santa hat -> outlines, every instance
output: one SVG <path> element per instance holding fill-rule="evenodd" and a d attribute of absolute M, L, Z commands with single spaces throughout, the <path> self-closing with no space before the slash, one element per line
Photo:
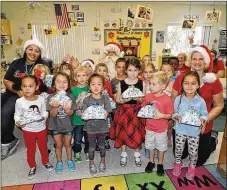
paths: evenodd
<path fill-rule="evenodd" d="M 202 54 L 204 58 L 204 60 L 208 67 L 206 68 L 208 68 L 208 72 L 212 72 L 213 68 L 213 62 L 210 50 L 204 45 L 199 45 L 201 46 L 198 46 L 192 49 L 192 52 L 196 51 Z"/>
<path fill-rule="evenodd" d="M 123 57 L 124 55 L 124 51 L 122 51 L 122 47 L 120 46 L 121 45 L 115 42 L 111 42 L 107 43 L 104 47 L 104 50 L 103 50 L 106 55 L 109 51 L 115 52 L 116 54 L 117 55 Z"/>
<path fill-rule="evenodd" d="M 31 45 L 35 45 L 40 49 L 41 55 L 43 58 L 44 48 L 45 50 L 44 46 L 39 40 L 35 39 L 30 39 L 32 40 L 27 40 L 24 45 L 24 53 L 26 51 L 27 47 Z"/>
<path fill-rule="evenodd" d="M 90 65 L 92 69 L 92 74 L 95 70 L 94 61 L 90 59 L 88 59 L 84 60 L 81 64 L 81 66 L 86 66 L 87 63 L 90 64 Z"/>

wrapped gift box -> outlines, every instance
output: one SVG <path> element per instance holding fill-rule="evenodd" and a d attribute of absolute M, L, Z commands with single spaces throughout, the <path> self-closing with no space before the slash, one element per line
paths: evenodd
<path fill-rule="evenodd" d="M 59 92 L 54 96 L 50 99 L 50 102 L 54 101 L 58 101 L 60 105 L 63 105 L 65 103 L 72 102 L 70 98 L 67 96 L 65 91 L 61 91 Z"/>
<path fill-rule="evenodd" d="M 183 124 L 195 126 L 200 127 L 201 125 L 200 117 L 200 113 L 193 107 L 190 107 L 190 108 L 181 114 L 181 123 Z"/>
<path fill-rule="evenodd" d="M 90 106 L 83 112 L 82 117 L 83 120 L 91 120 L 98 119 L 103 120 L 101 119 L 106 119 L 106 112 L 104 108 L 102 106 L 98 105 L 92 105 Z"/>
<path fill-rule="evenodd" d="M 144 95 L 144 93 L 140 91 L 141 90 L 133 86 L 132 86 L 130 87 L 122 93 L 121 97 L 122 99 L 135 98 L 143 97 Z"/>
<path fill-rule="evenodd" d="M 157 109 L 153 103 L 149 103 L 149 104 L 140 109 L 140 111 L 139 111 L 137 116 L 141 118 L 143 118 L 152 119 L 156 117 Z"/>
<path fill-rule="evenodd" d="M 37 112 L 32 110 L 28 110 L 30 111 L 26 111 L 23 116 L 21 120 L 20 119 L 20 123 L 21 125 L 25 125 L 35 122 L 39 122 L 45 119 L 40 115 L 41 114 Z"/>
<path fill-rule="evenodd" d="M 46 76 L 44 81 L 47 87 L 51 88 L 52 87 L 52 83 L 53 77 L 55 75 L 46 75 Z"/>

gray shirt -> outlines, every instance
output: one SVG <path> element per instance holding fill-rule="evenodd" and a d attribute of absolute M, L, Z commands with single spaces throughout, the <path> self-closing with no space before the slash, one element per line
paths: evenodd
<path fill-rule="evenodd" d="M 88 134 L 104 133 L 108 133 L 109 132 L 108 123 L 107 125 L 107 120 L 87 120 L 89 121 L 85 121 L 84 130 L 85 132 L 86 130 Z M 83 106 L 83 111 L 84 111 L 92 104 L 97 103 L 102 106 L 103 106 L 105 110 L 109 113 L 112 112 L 110 101 L 108 96 L 102 94 L 100 99 L 94 99 L 91 95 L 85 98 L 84 97 Z"/>
<path fill-rule="evenodd" d="M 72 116 L 67 115 L 64 110 L 62 106 L 61 105 L 58 107 L 58 111 L 56 117 L 54 117 L 50 116 L 49 125 L 49 130 L 55 130 L 59 132 L 66 132 L 73 131 L 73 127 L 74 127 L 72 123 Z M 56 95 L 54 94 L 56 93 L 49 95 L 47 99 L 46 107 L 47 111 L 50 111 L 52 108 L 49 103 L 51 98 Z M 74 110 L 76 110 L 75 100 L 72 94 L 68 93 L 66 94 L 72 101 L 72 105 L 71 109 Z"/>

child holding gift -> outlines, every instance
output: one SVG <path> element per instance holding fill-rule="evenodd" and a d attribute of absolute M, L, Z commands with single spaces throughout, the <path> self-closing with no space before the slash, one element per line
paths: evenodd
<path fill-rule="evenodd" d="M 37 142 L 41 155 L 43 164 L 45 168 L 49 171 L 53 171 L 53 166 L 49 162 L 48 156 L 47 141 L 47 132 L 45 122 L 48 116 L 46 109 L 45 101 L 43 97 L 35 95 L 35 91 L 39 89 L 37 77 L 32 76 L 26 76 L 22 78 L 22 84 L 21 88 L 24 95 L 16 101 L 14 118 L 15 122 L 18 127 L 22 128 L 25 144 L 27 151 L 27 160 L 30 170 L 28 176 L 29 179 L 34 179 L 36 172 L 36 168 L 37 166 L 35 161 L 36 143 Z M 33 114 L 29 118 L 40 116 L 42 119 L 35 121 L 35 118 L 33 121 L 35 122 L 28 121 L 27 124 L 22 123 L 23 118 L 27 117 L 29 113 Z"/>
<path fill-rule="evenodd" d="M 187 139 L 188 144 L 189 158 L 190 162 L 188 167 L 188 171 L 186 174 L 186 179 L 193 180 L 195 173 L 198 156 L 198 152 L 200 133 L 204 134 L 206 123 L 208 119 L 208 114 L 205 101 L 198 95 L 200 86 L 200 79 L 198 73 L 195 71 L 190 71 L 183 76 L 182 83 L 182 95 L 178 96 L 177 97 L 174 102 L 174 108 L 175 112 L 172 119 L 176 120 L 175 128 L 176 132 L 175 143 L 176 143 L 175 154 L 175 162 L 173 171 L 173 175 L 178 176 L 180 175 L 183 164 L 181 158 L 184 148 Z M 194 118 L 191 120 L 200 120 L 201 124 L 201 129 L 199 125 L 198 127 L 181 123 L 182 117 L 182 113 L 189 110 L 192 106 L 198 113 L 198 118 Z"/>
<path fill-rule="evenodd" d="M 144 83 L 138 79 L 139 72 L 140 74 L 141 68 L 140 61 L 137 59 L 130 59 L 126 61 L 126 67 L 127 79 L 120 81 L 117 89 L 116 102 L 123 105 L 116 110 L 114 115 L 114 119 L 113 123 L 111 127 L 110 137 L 116 141 L 114 145 L 116 149 L 121 147 L 122 154 L 121 152 L 121 157 L 120 164 L 123 168 L 127 163 L 127 155 L 126 148 L 127 146 L 135 150 L 134 156 L 135 158 L 135 163 L 137 167 L 140 167 L 142 163 L 140 157 L 140 150 L 142 142 L 144 138 L 145 133 L 143 121 L 136 116 L 138 112 L 140 107 L 140 103 L 142 103 L 142 97 L 123 99 L 121 98 L 121 94 L 123 93 L 133 85 L 133 86 L 141 91 L 145 94 L 145 87 Z"/>
<path fill-rule="evenodd" d="M 150 173 L 152 172 L 155 167 L 154 156 L 154 149 L 158 149 L 158 156 L 157 175 L 161 175 L 160 176 L 164 175 L 163 161 L 164 159 L 164 153 L 167 149 L 167 137 L 168 121 L 171 117 L 173 112 L 173 103 L 170 97 L 169 97 L 163 92 L 168 84 L 169 80 L 168 76 L 163 72 L 159 71 L 159 72 L 154 73 L 151 80 L 151 93 L 146 95 L 144 100 L 141 106 L 146 106 L 149 101 L 153 103 L 157 110 L 156 115 L 156 117 L 152 119 L 146 119 L 146 124 L 145 128 L 146 132 L 145 141 L 145 148 L 149 150 L 150 152 L 150 160 L 146 168 L 145 167 L 145 172 Z"/>
<path fill-rule="evenodd" d="M 103 76 L 97 74 L 93 74 L 89 79 L 88 82 L 89 88 L 91 92 L 90 96 L 84 98 L 83 105 L 83 111 L 84 111 L 89 107 L 93 105 L 98 105 L 102 106 L 105 110 L 106 121 L 102 119 L 86 120 L 84 128 L 88 135 L 89 147 L 89 168 L 91 175 L 95 175 L 97 173 L 97 169 L 94 160 L 94 154 L 96 146 L 96 140 L 100 149 L 100 154 L 101 160 L 99 166 L 99 172 L 103 173 L 106 169 L 105 156 L 105 141 L 106 135 L 109 131 L 109 129 L 107 123 L 107 118 L 110 112 L 112 112 L 109 97 L 105 95 L 102 95 L 102 90 L 103 92 L 105 80 Z"/>
<path fill-rule="evenodd" d="M 74 143 L 73 147 L 74 155 L 74 160 L 78 163 L 82 162 L 81 156 L 81 152 L 82 148 L 81 146 L 83 135 L 85 141 L 84 154 L 86 161 L 89 160 L 88 155 L 88 148 L 89 144 L 88 141 L 87 132 L 83 130 L 85 124 L 81 117 L 83 109 L 83 99 L 84 97 L 87 93 L 89 89 L 88 84 L 88 77 L 89 71 L 87 67 L 83 66 L 78 66 L 80 67 L 77 67 L 74 74 L 75 80 L 78 84 L 71 89 L 72 94 L 76 100 L 76 111 L 73 116 L 74 132 Z"/>
<path fill-rule="evenodd" d="M 50 115 L 49 129 L 51 132 L 54 139 L 55 145 L 55 151 L 57 160 L 56 169 L 55 169 L 57 173 L 62 173 L 63 169 L 62 154 L 62 146 L 64 145 L 66 149 L 68 169 L 72 172 L 75 171 L 75 167 L 74 163 L 72 159 L 72 152 L 71 141 L 73 129 L 72 120 L 72 116 L 76 108 L 75 105 L 75 100 L 73 96 L 69 93 L 70 89 L 70 79 L 68 75 L 62 72 L 58 72 L 53 78 L 52 87 L 56 92 L 47 97 L 47 111 L 49 111 Z"/>

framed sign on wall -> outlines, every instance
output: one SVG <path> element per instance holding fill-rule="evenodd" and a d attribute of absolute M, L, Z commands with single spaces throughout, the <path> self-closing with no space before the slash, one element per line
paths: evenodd
<path fill-rule="evenodd" d="M 126 58 L 131 57 L 136 57 L 140 59 L 145 55 L 151 55 L 152 53 L 152 42 L 153 30 L 151 29 L 132 29 L 131 33 L 130 34 L 126 33 L 122 33 L 117 30 L 119 29 L 104 29 L 104 43 L 113 42 L 119 43 L 122 47 L 124 52 L 125 52 L 125 56 Z"/>

